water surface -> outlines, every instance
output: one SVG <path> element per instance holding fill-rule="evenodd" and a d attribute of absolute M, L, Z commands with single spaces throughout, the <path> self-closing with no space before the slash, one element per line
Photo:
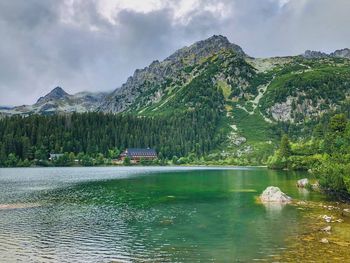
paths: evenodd
<path fill-rule="evenodd" d="M 294 198 L 302 200 L 320 200 L 322 196 L 304 191 L 299 191 L 295 186 L 296 180 L 306 176 L 304 174 L 270 171 L 263 168 L 238 168 L 234 169 L 210 168 L 195 168 L 141 167 L 119 168 L 24 168 L 0 169 L 0 261 L 5 262 L 196 262 L 250 262 L 254 260 L 267 260 L 287 248 L 286 238 L 299 232 L 301 214 L 295 206 L 265 206 L 256 202 L 256 197 L 269 185 L 278 186 L 285 192 Z"/>

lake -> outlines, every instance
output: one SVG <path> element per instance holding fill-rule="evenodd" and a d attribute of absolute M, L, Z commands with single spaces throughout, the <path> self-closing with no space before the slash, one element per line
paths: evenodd
<path fill-rule="evenodd" d="M 95 167 L 91 168 L 20 168 L 0 169 L 0 262 L 190 262 L 247 262 L 265 260 L 288 249 L 287 237 L 299 233 L 302 214 L 295 206 L 265 206 L 257 202 L 256 198 L 266 187 L 271 185 L 280 187 L 282 191 L 296 199 L 318 201 L 324 198 L 319 194 L 296 189 L 295 182 L 306 174 L 266 170 L 261 168 L 130 167 Z"/>

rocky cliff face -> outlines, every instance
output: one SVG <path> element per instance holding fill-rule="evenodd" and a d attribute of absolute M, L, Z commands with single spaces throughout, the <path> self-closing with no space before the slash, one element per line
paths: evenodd
<path fill-rule="evenodd" d="M 177 51 L 162 62 L 156 61 L 152 62 L 148 67 L 140 70 L 136 70 L 133 76 L 128 79 L 126 83 L 109 95 L 99 108 L 100 111 L 114 113 L 124 111 L 134 104 L 135 101 L 138 97 L 146 95 L 151 102 L 157 100 L 164 95 L 164 89 L 165 89 L 169 86 L 171 81 L 177 82 L 178 86 L 184 85 L 187 82 L 193 77 L 193 66 L 202 63 L 207 58 L 221 51 L 225 50 L 233 52 L 239 56 L 244 57 L 246 56 L 242 49 L 238 46 L 229 42 L 227 38 L 223 36 L 217 36 L 215 35 L 205 40 L 200 41 L 188 47 L 185 47 Z"/>

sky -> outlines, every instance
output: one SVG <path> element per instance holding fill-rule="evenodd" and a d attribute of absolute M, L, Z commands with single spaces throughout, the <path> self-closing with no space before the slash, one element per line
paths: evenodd
<path fill-rule="evenodd" d="M 302 54 L 307 49 L 329 52 L 350 46 L 350 0 L 344 0 L 24 0 L 0 0 L 0 105 L 14 105 L 31 104 L 58 85 L 71 94 L 82 91 L 111 91 L 121 86 L 135 69 L 147 66 L 154 60 L 162 60 L 178 49 L 216 34 L 224 35 L 232 42 L 241 46 L 246 53 L 255 57 L 265 57 Z"/>

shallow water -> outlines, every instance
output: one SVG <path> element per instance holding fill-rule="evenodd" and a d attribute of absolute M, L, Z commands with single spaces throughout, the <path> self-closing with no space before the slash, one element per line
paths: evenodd
<path fill-rule="evenodd" d="M 256 197 L 269 185 L 278 186 L 289 195 L 296 199 L 318 201 L 325 197 L 318 194 L 299 191 L 294 184 L 306 174 L 270 171 L 263 168 L 197 168 L 141 167 L 119 168 L 28 168 L 0 169 L 0 262 L 155 262 L 250 262 L 254 260 L 268 260 L 288 248 L 287 237 L 297 234 L 300 229 L 301 212 L 294 206 L 265 206 L 256 202 Z"/>

